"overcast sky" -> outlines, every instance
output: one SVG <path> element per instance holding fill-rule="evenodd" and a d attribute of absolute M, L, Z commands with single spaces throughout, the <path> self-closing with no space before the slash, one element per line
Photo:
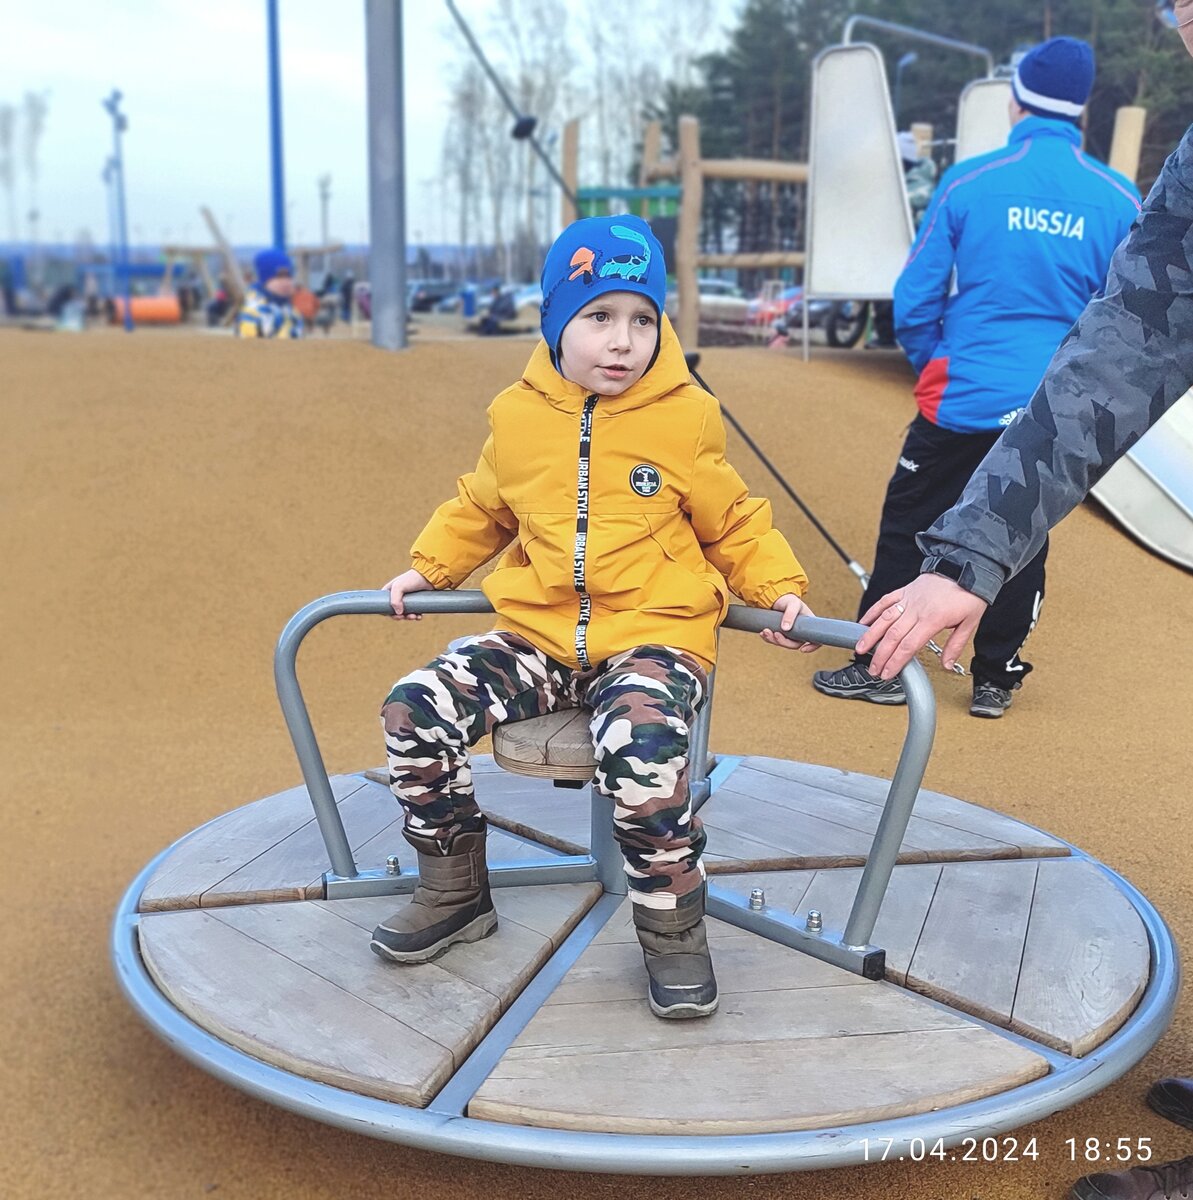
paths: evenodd
<path fill-rule="evenodd" d="M 12 0 L 0 7 L 0 103 L 21 104 L 26 91 L 49 91 L 49 111 L 38 155 L 37 195 L 42 240 L 72 241 L 82 228 L 103 244 L 109 233 L 102 168 L 111 150 L 111 123 L 100 102 L 117 86 L 130 124 L 125 143 L 129 232 L 133 242 L 209 242 L 198 208 L 205 203 L 237 244 L 264 243 L 271 237 L 265 0 Z M 367 186 L 363 0 L 280 0 L 288 234 L 291 244 L 319 241 L 320 223 L 317 178 L 331 174 L 330 235 L 357 243 L 367 238 Z M 445 103 L 444 70 L 460 56 L 460 35 L 441 0 L 406 0 L 405 38 L 408 238 L 434 242 L 451 240 L 435 202 Z M 19 237 L 27 236 L 31 188 L 17 129 L 16 176 Z M 459 9 L 481 37 L 496 0 L 457 0 Z M 4 198 L 0 193 L 0 241 L 10 236 Z M 736 0 L 722 0 L 727 21 L 740 5 Z"/>

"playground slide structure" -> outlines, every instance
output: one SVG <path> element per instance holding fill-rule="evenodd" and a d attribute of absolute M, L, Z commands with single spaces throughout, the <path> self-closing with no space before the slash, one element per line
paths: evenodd
<path fill-rule="evenodd" d="M 913 230 L 882 58 L 873 45 L 860 44 L 829 47 L 814 62 L 809 152 L 807 297 L 846 300 L 889 300 L 911 245 Z"/>
<path fill-rule="evenodd" d="M 958 108 L 956 143 L 954 162 L 959 162 L 997 149 L 1005 145 L 1011 128 L 1008 107 L 1011 96 L 1010 80 L 1005 78 L 987 78 L 972 81 L 962 91 Z"/>
<path fill-rule="evenodd" d="M 1135 537 L 1156 554 L 1193 570 L 1193 391 L 1189 391 L 1103 478 L 1090 493 Z"/>

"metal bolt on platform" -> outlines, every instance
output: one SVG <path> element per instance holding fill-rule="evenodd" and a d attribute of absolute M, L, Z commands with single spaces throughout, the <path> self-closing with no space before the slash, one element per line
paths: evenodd
<path fill-rule="evenodd" d="M 765 904 L 765 891 L 761 888 L 755 888 L 751 890 L 749 901 L 749 908 L 752 910 L 761 910 Z"/>
<path fill-rule="evenodd" d="M 388 875 L 399 875 L 401 870 L 398 855 L 389 855 L 386 860 L 386 870 Z"/>
<path fill-rule="evenodd" d="M 821 911 L 812 909 L 808 912 L 806 920 L 806 928 L 809 932 L 818 934 L 822 932 L 823 927 Z"/>

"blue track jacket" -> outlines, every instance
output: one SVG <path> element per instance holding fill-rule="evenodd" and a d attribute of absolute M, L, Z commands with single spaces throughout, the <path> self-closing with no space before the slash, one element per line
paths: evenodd
<path fill-rule="evenodd" d="M 1102 287 L 1114 249 L 1126 235 L 1140 208 L 1138 191 L 1128 179 L 1081 152 L 1079 128 L 1067 121 L 1031 116 L 1014 125 L 1005 148 L 955 164 L 941 179 L 894 292 L 896 336 L 919 375 L 915 399 L 928 420 L 955 432 L 976 432 L 1005 426 L 1028 403 L 1056 349 L 1093 295 Z"/>

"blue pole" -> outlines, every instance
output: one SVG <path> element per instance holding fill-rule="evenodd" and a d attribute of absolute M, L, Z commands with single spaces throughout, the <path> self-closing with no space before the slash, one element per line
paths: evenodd
<path fill-rule="evenodd" d="M 132 332 L 134 327 L 131 315 L 129 252 L 125 198 L 121 135 L 127 127 L 127 119 L 118 109 L 123 94 L 115 88 L 109 98 L 102 103 L 113 119 L 114 169 L 114 181 L 117 215 L 117 229 L 120 246 L 119 272 L 122 277 L 122 291 L 124 303 L 123 324 L 126 332 Z"/>
<path fill-rule="evenodd" d="M 286 244 L 282 120 L 279 41 L 277 0 L 267 0 L 271 172 L 272 180 L 272 213 L 273 245 L 275 249 L 285 250 Z"/>
<path fill-rule="evenodd" d="M 109 257 L 112 287 L 112 294 L 116 293 L 119 277 L 118 271 L 119 251 L 119 243 L 115 182 L 116 162 L 110 155 L 106 162 L 102 178 L 105 185 L 109 228 Z"/>

